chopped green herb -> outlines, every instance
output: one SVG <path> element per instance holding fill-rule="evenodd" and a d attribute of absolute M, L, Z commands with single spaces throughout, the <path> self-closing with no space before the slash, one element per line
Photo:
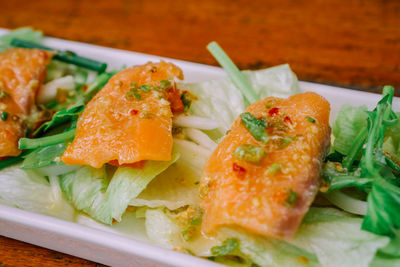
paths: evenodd
<path fill-rule="evenodd" d="M 186 92 L 184 92 L 182 93 L 180 98 L 184 106 L 184 111 L 190 110 L 188 109 L 190 108 L 192 101 L 192 97 Z"/>
<path fill-rule="evenodd" d="M 169 80 L 163 80 L 161 81 L 160 82 L 160 89 L 164 90 L 172 87 L 171 81 Z"/>
<path fill-rule="evenodd" d="M 272 107 L 274 103 L 274 101 L 272 100 L 271 100 L 267 101 L 267 103 L 265 105 L 266 108 L 268 109 L 272 108 Z"/>
<path fill-rule="evenodd" d="M 293 141 L 293 139 L 289 137 L 285 137 L 281 139 L 280 148 L 284 148 L 285 147 Z"/>
<path fill-rule="evenodd" d="M 141 86 L 137 89 L 144 91 L 145 92 L 147 92 L 151 91 L 152 87 L 149 85 L 143 85 Z"/>
<path fill-rule="evenodd" d="M 10 95 L 6 92 L 2 90 L 0 90 L 0 100 L 5 99 L 10 97 Z"/>
<path fill-rule="evenodd" d="M 317 121 L 313 118 L 308 116 L 306 118 L 309 122 L 314 123 Z"/>
<path fill-rule="evenodd" d="M 0 111 L 0 117 L 2 121 L 6 121 L 8 117 L 8 112 L 4 111 Z"/>
<path fill-rule="evenodd" d="M 272 164 L 269 168 L 269 173 L 273 175 L 277 173 L 281 170 L 281 164 L 279 163 L 276 163 Z"/>
<path fill-rule="evenodd" d="M 221 246 L 215 246 L 211 248 L 211 253 L 216 256 L 223 256 L 231 254 L 239 247 L 239 242 L 237 239 L 233 238 L 228 238 L 223 242 Z"/>
<path fill-rule="evenodd" d="M 130 89 L 126 94 L 126 96 L 128 99 L 134 97 L 138 100 L 141 100 L 141 95 L 137 92 L 137 88 L 134 88 Z"/>
<path fill-rule="evenodd" d="M 241 118 L 241 122 L 250 132 L 256 140 L 262 141 L 265 143 L 269 140 L 268 136 L 265 130 L 267 126 L 266 122 L 255 117 L 251 114 L 247 112 L 240 115 Z"/>
<path fill-rule="evenodd" d="M 289 189 L 287 193 L 287 198 L 285 202 L 285 205 L 288 206 L 293 206 L 295 203 L 298 195 L 299 194 L 291 189 Z"/>
<path fill-rule="evenodd" d="M 202 218 L 200 217 L 194 217 L 196 218 L 192 218 L 190 222 L 191 225 L 196 226 L 200 225 L 200 224 L 202 220 Z"/>
<path fill-rule="evenodd" d="M 145 112 L 145 113 L 140 114 L 140 116 L 141 118 L 150 119 L 154 117 L 154 114 Z"/>
<path fill-rule="evenodd" d="M 188 241 L 192 239 L 195 231 L 196 230 L 194 226 L 189 226 L 189 227 L 182 231 L 182 238 L 186 241 Z"/>
<path fill-rule="evenodd" d="M 250 144 L 242 144 L 237 147 L 233 153 L 233 156 L 237 159 L 254 163 L 259 163 L 264 156 L 265 156 L 265 152 L 264 149 L 258 146 Z"/>

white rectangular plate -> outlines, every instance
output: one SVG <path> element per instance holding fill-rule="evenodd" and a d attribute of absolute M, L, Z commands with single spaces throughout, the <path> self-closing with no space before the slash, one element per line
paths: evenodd
<path fill-rule="evenodd" d="M 145 242 L 138 232 L 137 240 L 113 233 L 107 232 L 73 223 L 7 206 L 0 204 L 0 235 L 16 239 L 90 260 L 108 265 L 117 266 L 195 266 L 222 266 L 212 262 L 155 246 Z M 225 72 L 221 68 L 160 57 L 97 46 L 53 38 L 45 38 L 45 45 L 64 50 L 70 50 L 84 56 L 108 63 L 110 68 L 118 68 L 124 65 L 128 66 L 142 64 L 151 61 L 158 61 L 162 59 L 173 62 L 183 70 L 185 75 L 185 81 L 201 81 L 225 76 Z M 340 107 L 344 104 L 361 105 L 365 104 L 370 108 L 374 107 L 379 99 L 379 95 L 307 82 L 300 82 L 301 91 L 314 91 L 324 96 L 331 104 L 331 118 L 335 118 Z M 400 106 L 400 98 L 394 98 L 393 106 L 398 110 Z M 0 28 L 0 36 L 8 31 Z"/>

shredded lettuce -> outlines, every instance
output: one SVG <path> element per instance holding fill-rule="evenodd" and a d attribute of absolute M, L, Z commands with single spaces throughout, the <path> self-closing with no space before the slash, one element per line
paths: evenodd
<path fill-rule="evenodd" d="M 232 228 L 222 228 L 217 236 L 210 239 L 198 234 L 194 238 L 187 241 L 183 239 L 182 234 L 188 224 L 182 224 L 182 217 L 186 218 L 183 211 L 172 216 L 170 211 L 160 209 L 147 209 L 145 214 L 147 234 L 152 241 L 161 246 L 169 248 L 179 248 L 184 251 L 189 251 L 198 256 L 206 256 L 219 262 L 234 266 L 240 263 L 245 265 L 253 263 L 264 266 L 368 266 L 373 261 L 383 260 L 380 258 L 374 259 L 376 252 L 381 248 L 385 247 L 389 242 L 389 238 L 375 235 L 360 229 L 362 220 L 347 213 L 331 208 L 311 208 L 299 230 L 293 239 L 286 242 L 267 238 L 252 234 L 246 231 Z M 232 261 L 231 257 L 223 258 L 227 256 L 235 256 L 242 259 L 239 261 Z M 236 240 L 230 243 L 226 240 Z"/>
<path fill-rule="evenodd" d="M 383 144 L 383 149 L 391 159 L 399 165 L 400 163 L 400 119 L 396 124 L 387 127 L 385 134 L 385 140 Z M 400 113 L 397 113 L 397 116 L 400 117 Z"/>
<path fill-rule="evenodd" d="M 199 196 L 199 190 L 198 175 L 189 168 L 179 158 L 178 161 L 151 181 L 148 185 L 137 197 L 130 201 L 130 206 L 146 206 L 151 208 L 162 207 L 166 207 L 171 210 L 174 210 L 187 205 L 195 206 L 199 206 L 200 201 Z"/>
<path fill-rule="evenodd" d="M 61 176 L 61 187 L 68 200 L 78 209 L 87 213 L 98 221 L 111 225 L 114 220 L 121 221 L 121 216 L 125 211 L 130 201 L 139 195 L 156 176 L 165 170 L 178 159 L 179 153 L 174 153 L 171 161 L 167 162 L 155 161 L 147 161 L 143 168 L 119 167 L 113 176 L 111 180 L 107 177 L 105 167 L 98 169 L 88 167 L 84 167 L 75 172 Z"/>
<path fill-rule="evenodd" d="M 23 171 L 18 164 L 5 169 L 0 172 L 0 198 L 4 200 L 7 204 L 30 211 L 48 215 L 67 220 L 72 221 L 75 215 L 75 211 L 63 197 L 60 190 L 57 176 L 48 180 L 43 176 L 33 171 Z"/>
<path fill-rule="evenodd" d="M 380 236 L 364 231 L 360 229 L 362 219 L 348 216 L 344 213 L 339 215 L 332 213 L 330 208 L 311 208 L 299 229 L 292 243 L 298 246 L 308 250 L 316 254 L 320 263 L 324 266 L 369 266 L 369 265 L 378 249 L 386 246 L 389 242 L 389 238 Z"/>

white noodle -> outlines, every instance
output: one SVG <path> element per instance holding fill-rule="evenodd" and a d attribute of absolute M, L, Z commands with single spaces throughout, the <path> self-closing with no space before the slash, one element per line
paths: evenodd
<path fill-rule="evenodd" d="M 185 128 L 183 131 L 184 135 L 185 135 L 192 140 L 201 146 L 202 146 L 208 149 L 213 150 L 217 147 L 217 145 L 208 135 L 201 131 L 197 129 L 191 128 Z"/>
<path fill-rule="evenodd" d="M 213 120 L 204 117 L 192 116 L 181 115 L 174 118 L 173 123 L 176 126 L 191 128 L 194 128 L 204 130 L 210 130 L 215 129 L 219 127 L 219 124 Z"/>
<path fill-rule="evenodd" d="M 45 104 L 55 99 L 57 93 L 57 89 L 60 88 L 68 90 L 72 90 L 75 88 L 74 77 L 70 75 L 69 75 L 54 80 L 47 83 L 42 86 L 38 94 L 37 101 L 40 104 Z"/>
<path fill-rule="evenodd" d="M 356 199 L 351 197 L 346 194 L 341 192 L 342 191 L 337 190 L 329 193 L 324 194 L 324 197 L 330 201 L 331 203 L 344 210 L 351 213 L 359 215 L 366 215 L 367 211 L 367 202 Z"/>

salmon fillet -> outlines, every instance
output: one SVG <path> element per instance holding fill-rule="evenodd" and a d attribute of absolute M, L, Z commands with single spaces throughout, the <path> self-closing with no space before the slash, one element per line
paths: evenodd
<path fill-rule="evenodd" d="M 20 154 L 18 147 L 18 140 L 25 135 L 25 118 L 30 114 L 31 110 L 35 105 L 35 98 L 39 89 L 45 78 L 46 74 L 46 69 L 51 59 L 53 53 L 36 49 L 12 48 L 0 54 L 0 112 L 7 114 L 6 118 L 0 119 L 0 157 L 16 156 Z"/>
<path fill-rule="evenodd" d="M 319 175 L 323 157 L 330 144 L 330 132 L 329 121 L 330 105 L 324 98 L 315 93 L 308 92 L 303 94 L 298 94 L 285 99 L 270 97 L 259 101 L 249 106 L 247 111 L 266 124 L 265 131 L 269 137 L 268 141 L 256 140 L 240 118 L 235 121 L 230 131 L 210 157 L 202 174 L 200 194 L 202 198 L 201 205 L 205 212 L 202 225 L 205 233 L 212 234 L 220 226 L 239 226 L 254 233 L 269 237 L 280 239 L 288 239 L 294 235 L 302 219 L 315 197 L 319 186 Z M 236 155 L 237 149 L 241 144 L 264 149 L 264 155 L 259 162 L 251 162 Z"/>
<path fill-rule="evenodd" d="M 147 160 L 167 161 L 171 159 L 172 145 L 172 113 L 166 90 L 159 89 L 163 81 L 176 78 L 183 79 L 182 71 L 176 66 L 170 63 L 162 62 L 158 63 L 149 63 L 145 65 L 128 68 L 114 75 L 102 90 L 90 101 L 78 120 L 75 139 L 67 148 L 61 159 L 65 164 L 80 165 L 88 165 L 98 168 L 107 163 L 122 165 Z M 145 91 L 139 89 L 132 92 L 133 88 L 139 88 L 143 86 L 159 88 Z"/>

